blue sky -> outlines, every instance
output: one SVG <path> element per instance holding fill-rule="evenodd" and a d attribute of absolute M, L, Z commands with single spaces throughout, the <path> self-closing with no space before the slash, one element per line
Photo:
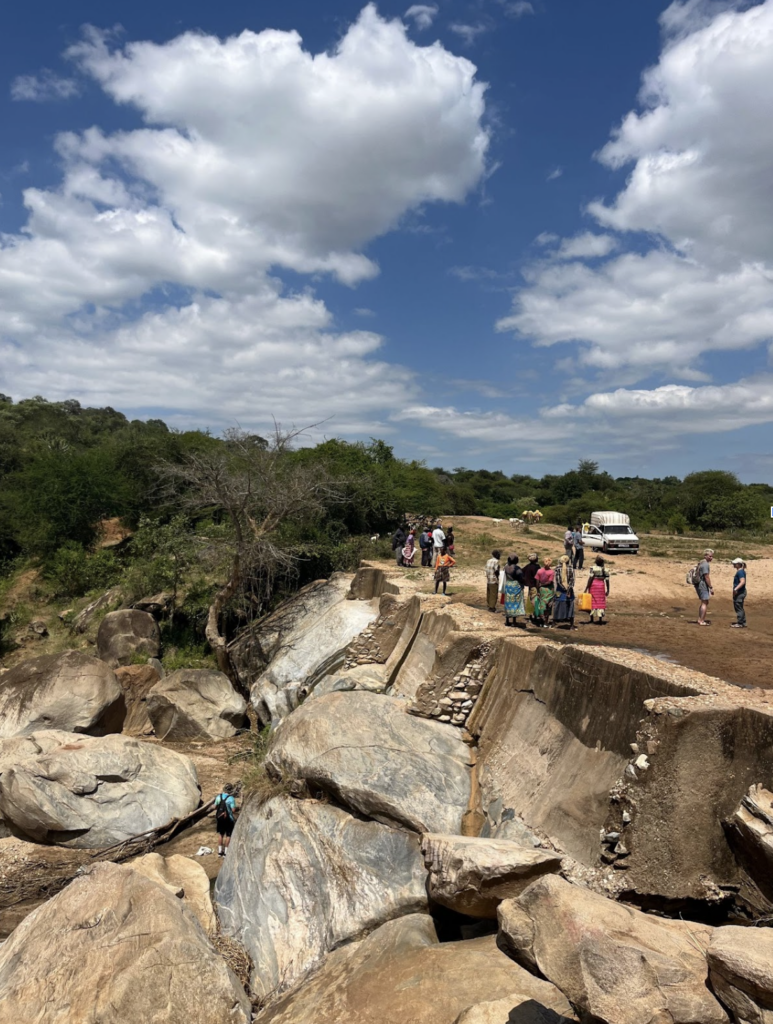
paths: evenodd
<path fill-rule="evenodd" d="M 317 425 L 308 436 L 384 437 L 399 454 L 437 465 L 501 468 L 508 472 L 558 472 L 589 456 L 617 475 L 663 475 L 710 467 L 734 469 L 745 480 L 773 480 L 771 340 L 773 336 L 773 125 L 767 111 L 773 83 L 773 0 L 757 4 L 599 0 L 440 0 L 419 4 L 286 1 L 245 4 L 79 2 L 68 5 L 34 1 L 0 13 L 3 139 L 0 155 L 0 390 L 13 396 L 73 397 L 185 426 Z"/>

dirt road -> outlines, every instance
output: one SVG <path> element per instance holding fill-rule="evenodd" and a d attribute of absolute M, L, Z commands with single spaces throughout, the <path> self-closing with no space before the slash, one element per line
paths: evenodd
<path fill-rule="evenodd" d="M 706 538 L 668 538 L 658 536 L 642 538 L 642 555 L 606 558 L 611 576 L 607 626 L 590 625 L 587 613 L 578 613 L 575 633 L 556 628 L 545 631 L 553 641 L 633 648 L 721 678 L 744 687 L 773 687 L 773 617 L 769 612 L 773 591 L 773 548 L 757 545 L 739 552 L 739 557 L 748 558 L 748 596 L 746 606 L 749 626 L 745 631 L 728 628 L 735 619 L 731 598 L 733 571 L 728 555 L 716 556 L 711 569 L 716 595 L 710 605 L 710 628 L 697 627 L 698 602 L 694 590 L 685 584 L 685 571 L 701 557 Z M 451 599 L 485 610 L 485 578 L 483 569 L 490 547 L 497 546 L 504 553 L 516 552 L 523 562 L 530 551 L 557 559 L 563 552 L 563 528 L 543 525 L 526 534 L 516 532 L 508 522 L 497 525 L 483 517 L 454 517 L 457 565 L 448 591 Z M 433 591 L 430 570 L 402 570 L 423 591 Z M 672 548 L 676 557 L 667 557 Z"/>

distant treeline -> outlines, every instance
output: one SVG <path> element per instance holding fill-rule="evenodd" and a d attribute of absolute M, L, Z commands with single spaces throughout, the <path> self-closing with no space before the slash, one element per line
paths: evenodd
<path fill-rule="evenodd" d="M 547 521 L 562 524 L 587 518 L 594 509 L 627 511 L 638 530 L 661 527 L 680 532 L 686 529 L 758 529 L 765 526 L 773 500 L 773 487 L 766 484 L 742 485 L 733 474 L 722 471 L 698 472 L 681 479 L 614 478 L 587 459 L 568 473 L 540 477 L 483 470 L 429 468 L 421 462 L 398 459 L 383 441 L 349 443 L 335 438 L 312 447 L 297 447 L 285 456 L 291 462 L 341 482 L 339 498 L 320 516 L 292 525 L 292 545 L 305 553 L 310 573 L 348 567 L 358 553 L 352 538 L 389 531 L 407 510 L 417 514 L 482 515 L 506 518 L 539 508 Z M 118 516 L 132 528 L 149 521 L 162 525 L 179 512 L 161 485 L 157 469 L 228 444 L 206 432 L 170 430 L 162 420 L 130 420 L 112 408 L 82 408 L 77 401 L 49 402 L 40 396 L 16 402 L 0 394 L 0 562 L 25 556 L 51 562 L 63 545 L 88 549 L 94 542 L 99 521 Z M 268 443 L 255 436 L 256 446 Z"/>

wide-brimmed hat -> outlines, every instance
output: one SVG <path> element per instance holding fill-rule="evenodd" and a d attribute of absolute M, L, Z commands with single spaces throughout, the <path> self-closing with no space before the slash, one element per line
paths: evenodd
<path fill-rule="evenodd" d="M 731 564 L 745 564 L 743 559 L 738 557 L 731 560 Z"/>

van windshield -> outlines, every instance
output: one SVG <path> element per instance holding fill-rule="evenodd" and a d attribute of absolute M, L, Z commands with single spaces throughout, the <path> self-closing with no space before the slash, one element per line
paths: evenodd
<path fill-rule="evenodd" d="M 615 534 L 621 534 L 630 535 L 634 532 L 630 526 L 612 524 L 614 525 L 608 525 L 603 528 L 606 533 Z"/>

